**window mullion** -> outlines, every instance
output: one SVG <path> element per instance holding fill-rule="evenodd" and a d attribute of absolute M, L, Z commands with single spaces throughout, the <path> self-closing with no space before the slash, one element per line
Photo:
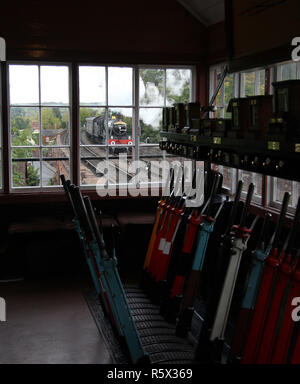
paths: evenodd
<path fill-rule="evenodd" d="M 240 96 L 238 97 L 245 97 L 245 75 L 246 74 L 242 73 L 240 75 Z"/>
<path fill-rule="evenodd" d="M 260 95 L 260 71 L 255 71 L 255 95 Z"/>
<path fill-rule="evenodd" d="M 295 207 L 297 206 L 297 182 L 293 181 L 292 184 L 292 206 Z"/>
<path fill-rule="evenodd" d="M 279 65 L 275 68 L 277 69 L 276 73 L 277 81 L 281 81 L 282 79 L 282 73 L 283 69 L 282 65 Z"/>
<path fill-rule="evenodd" d="M 238 98 L 240 95 L 240 73 L 235 73 L 233 78 L 234 84 L 234 98 Z"/>
<path fill-rule="evenodd" d="M 225 80 L 220 90 L 220 99 L 222 110 L 221 109 L 221 114 L 220 114 L 223 119 L 225 115 Z"/>
<path fill-rule="evenodd" d="M 39 121 L 40 119 L 39 127 L 40 131 L 39 138 L 39 146 L 40 154 L 39 152 L 40 162 L 40 189 L 42 189 L 43 172 L 42 169 L 42 109 L 41 104 L 42 106 L 41 99 L 41 74 L 40 65 L 38 65 L 39 86 Z"/>
<path fill-rule="evenodd" d="M 273 95 L 274 93 L 273 85 L 272 85 L 274 81 L 275 82 L 277 75 L 277 68 L 276 66 L 272 66 L 270 69 L 270 89 L 268 90 L 269 94 L 269 95 Z"/>
<path fill-rule="evenodd" d="M 134 111 L 133 116 L 134 122 L 133 120 L 134 128 L 134 143 L 135 147 L 134 151 L 135 155 L 135 160 L 138 160 L 140 155 L 140 144 L 139 113 L 139 68 L 140 67 L 136 66 L 133 69 L 133 73 L 134 103 Z"/>
<path fill-rule="evenodd" d="M 105 66 L 105 75 L 106 93 L 106 117 L 105 115 L 106 123 L 106 145 L 107 149 L 106 158 L 108 158 L 109 147 L 108 146 L 109 135 L 108 122 L 109 109 L 108 104 L 108 80 L 109 82 L 108 73 L 108 68 L 109 67 Z"/>
<path fill-rule="evenodd" d="M 300 79 L 300 62 L 299 60 L 296 64 L 297 70 L 296 75 L 297 79 Z"/>

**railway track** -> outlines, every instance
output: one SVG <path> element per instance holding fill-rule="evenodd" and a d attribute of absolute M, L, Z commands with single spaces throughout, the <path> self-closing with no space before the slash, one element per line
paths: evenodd
<path fill-rule="evenodd" d="M 81 146 L 81 159 L 89 170 L 98 178 L 104 177 L 104 163 L 103 166 L 103 171 L 99 162 L 106 159 L 107 152 L 107 147 L 100 147 L 98 146 L 88 138 L 86 133 L 84 130 L 81 134 L 81 144 L 85 146 Z M 150 152 L 149 157 L 144 155 L 140 160 L 147 163 L 147 168 L 141 168 L 138 173 L 138 177 L 141 184 L 148 183 L 151 179 L 155 181 L 161 180 L 162 172 L 160 168 L 156 166 L 150 166 L 150 162 L 153 160 L 161 161 L 160 152 L 157 154 L 157 148 L 153 148 L 153 156 Z M 128 155 L 128 160 L 127 167 L 123 166 L 126 169 L 122 169 L 122 162 L 120 163 L 118 157 L 114 159 L 109 159 L 109 167 L 115 168 L 116 176 L 112 176 L 110 171 L 108 175 L 109 183 L 113 184 L 118 183 L 121 174 L 122 176 L 122 181 L 127 180 L 129 183 L 134 175 L 134 173 L 128 171 L 132 162 Z"/>
<path fill-rule="evenodd" d="M 102 156 L 97 153 L 91 148 L 86 147 L 82 147 L 81 150 L 82 161 L 84 162 L 88 169 L 89 169 L 98 177 L 103 177 L 105 174 L 105 169 L 107 164 L 105 160 L 106 160 L 105 150 L 103 150 Z M 117 183 L 121 178 L 129 182 L 133 175 L 128 172 L 120 167 L 119 160 L 117 159 L 108 160 L 108 182 L 113 184 Z M 101 160 L 104 162 L 101 164 Z"/>

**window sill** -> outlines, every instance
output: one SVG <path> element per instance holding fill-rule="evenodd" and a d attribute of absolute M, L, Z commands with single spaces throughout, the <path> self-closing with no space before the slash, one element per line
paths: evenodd
<path fill-rule="evenodd" d="M 255 204 L 251 204 L 250 211 L 250 213 L 257 215 L 261 217 L 265 217 L 265 214 L 268 212 L 272 214 L 272 220 L 276 223 L 278 219 L 280 214 L 280 210 L 271 206 L 263 207 L 259 205 Z M 294 219 L 294 215 L 292 213 L 288 212 L 287 213 L 285 219 L 284 225 L 290 227 Z"/>

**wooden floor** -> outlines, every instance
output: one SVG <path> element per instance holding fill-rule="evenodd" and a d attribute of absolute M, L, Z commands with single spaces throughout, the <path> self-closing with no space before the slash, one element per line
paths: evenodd
<path fill-rule="evenodd" d="M 88 282 L 65 280 L 60 277 L 60 280 L 34 281 L 26 281 L 15 283 L 0 283 L 0 296 L 6 300 L 7 312 L 6 322 L 0 322 L 0 364 L 94 364 L 111 363 L 110 356 L 98 331 L 84 299 L 82 292 L 90 288 Z"/>

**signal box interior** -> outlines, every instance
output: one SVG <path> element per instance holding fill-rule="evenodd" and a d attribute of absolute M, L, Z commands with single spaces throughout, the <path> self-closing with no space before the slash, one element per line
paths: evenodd
<path fill-rule="evenodd" d="M 30 0 L 21 4 L 2 0 L 0 19 L 0 208 L 0 364 L 78 364 L 160 366 L 183 367 L 185 377 L 204 364 L 300 364 L 300 172 L 300 72 L 299 1 L 176 0 L 141 2 L 58 1 L 46 2 Z"/>

